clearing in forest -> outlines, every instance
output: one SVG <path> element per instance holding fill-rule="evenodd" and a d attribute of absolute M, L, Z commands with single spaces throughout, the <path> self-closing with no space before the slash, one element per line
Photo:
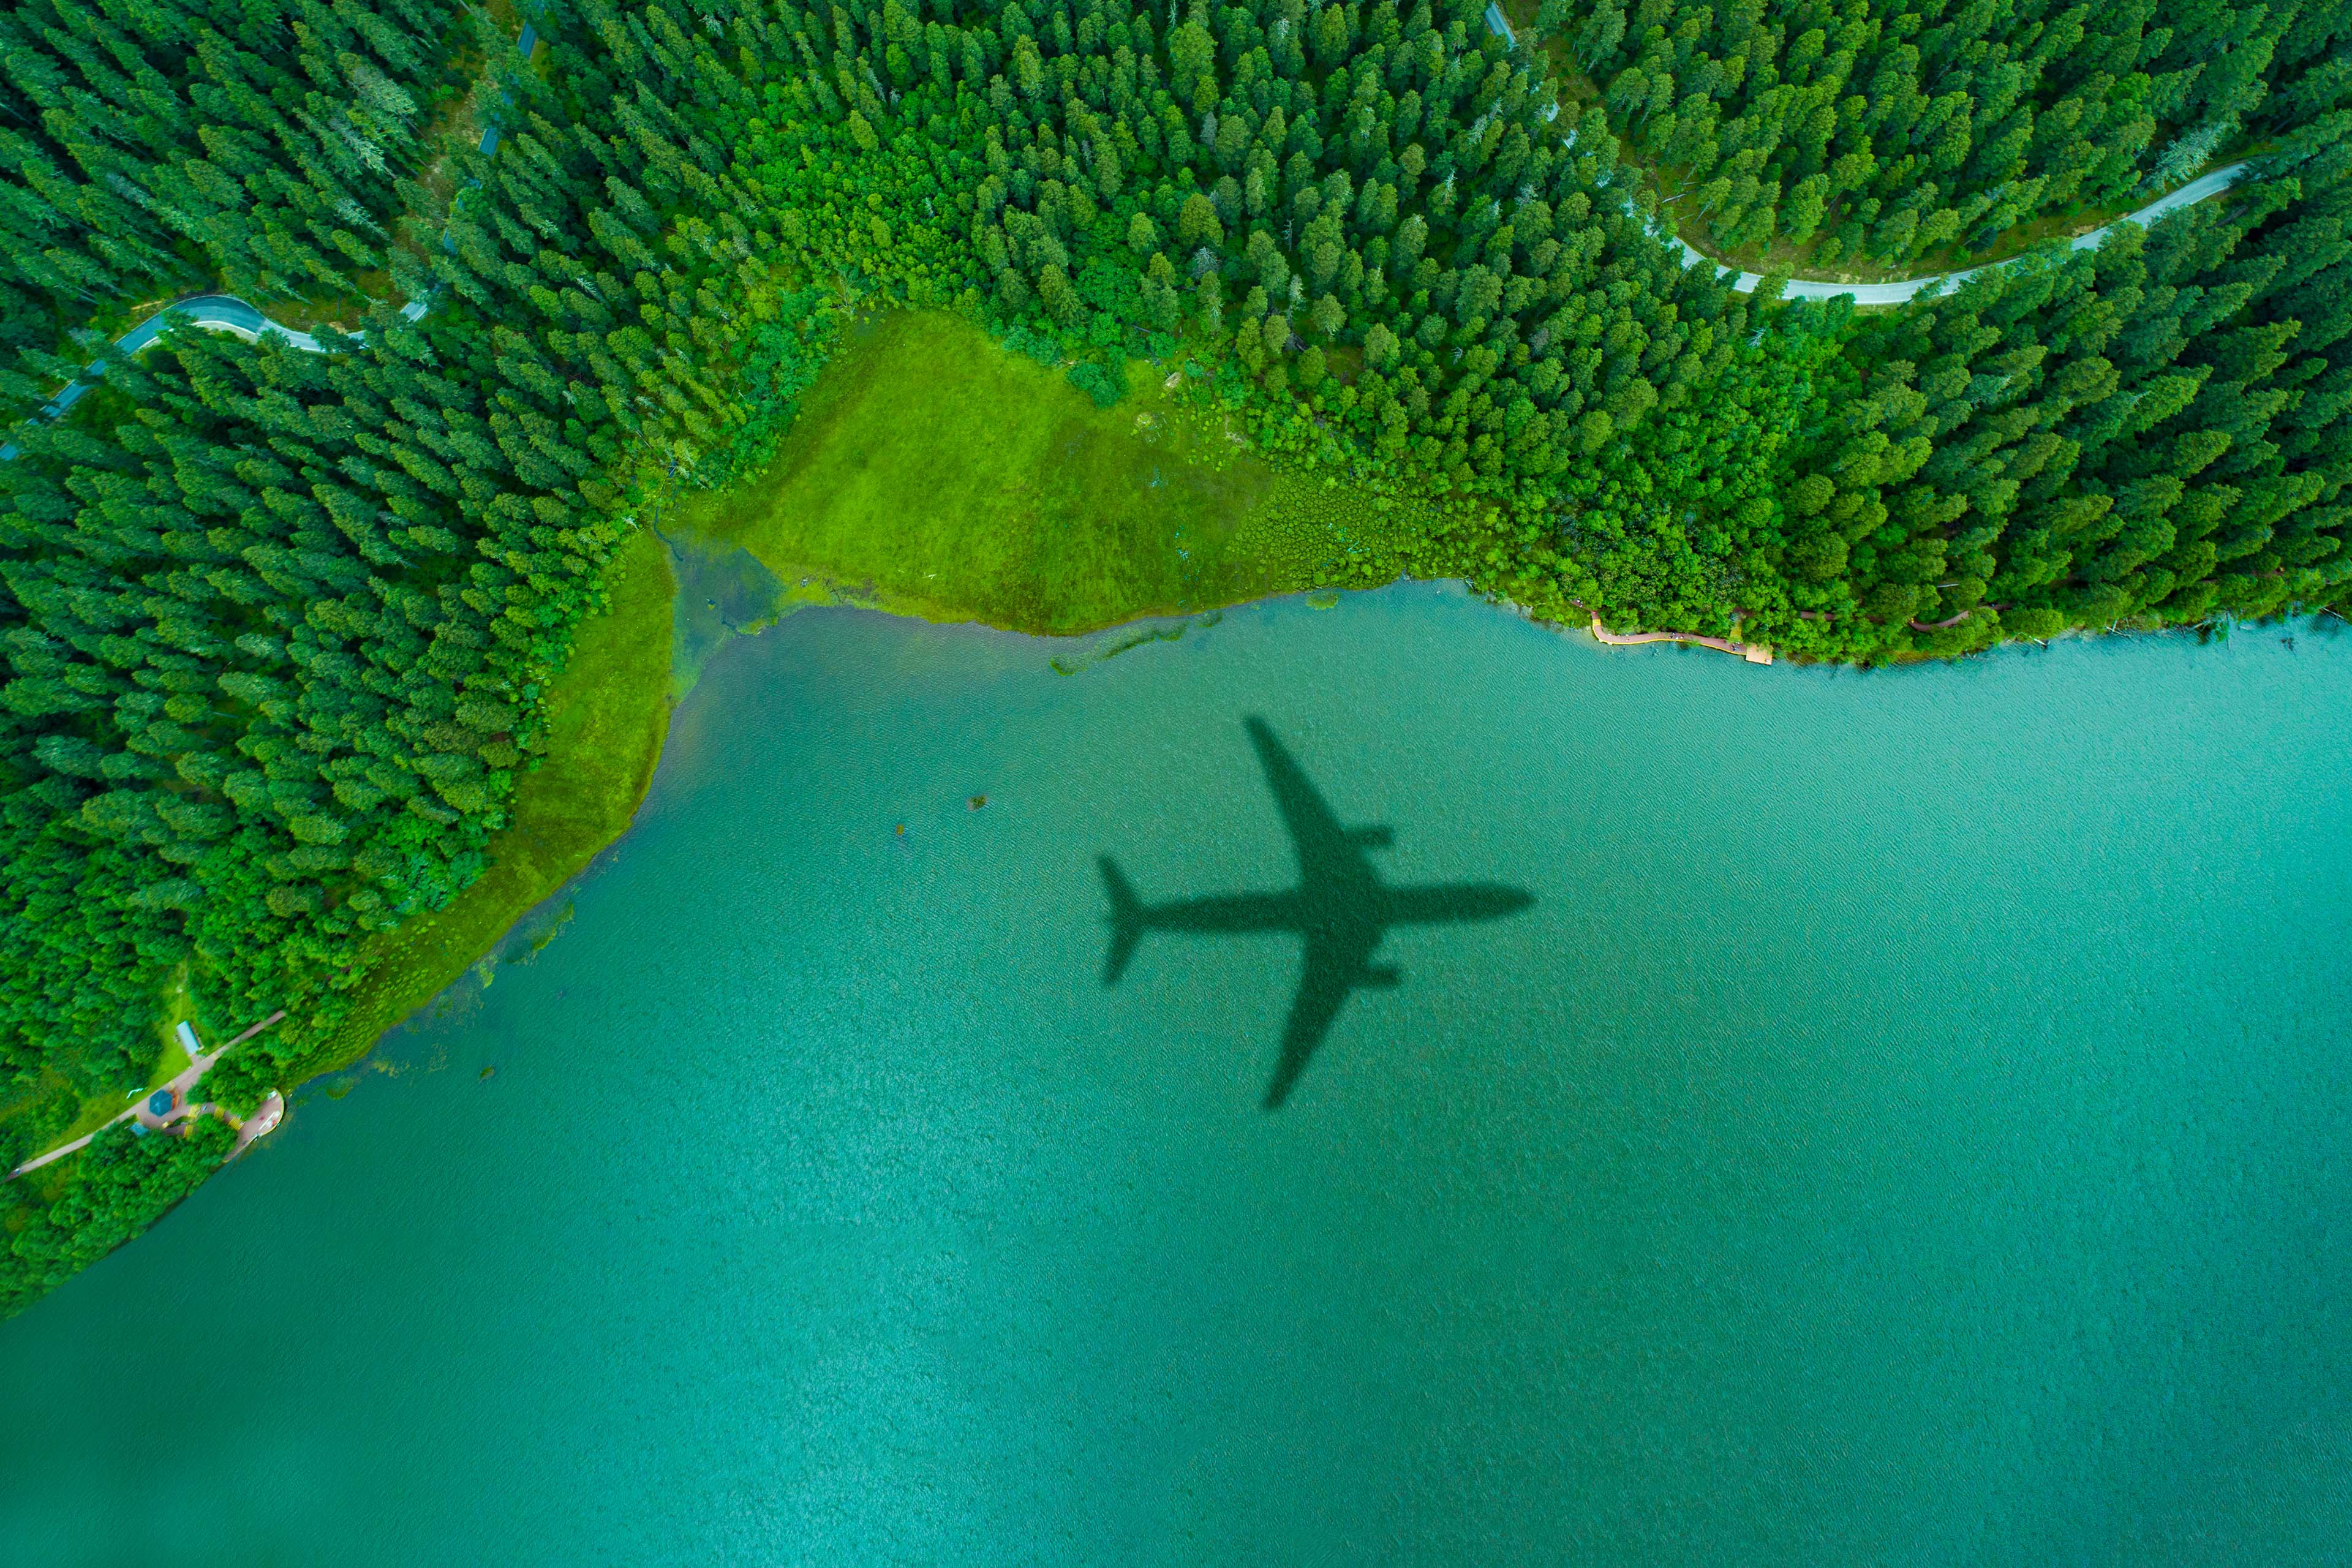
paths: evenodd
<path fill-rule="evenodd" d="M 679 510 L 677 528 L 700 546 L 743 546 L 791 585 L 810 575 L 872 594 L 885 609 L 1045 634 L 1077 634 L 1147 615 L 1196 610 L 1314 584 L 1318 572 L 1341 548 L 1323 515 L 1359 497 L 1304 496 L 1305 488 L 1224 438 L 1219 419 L 1163 385 L 1172 366 L 1131 365 L 1128 395 L 1100 409 L 1058 369 L 1007 350 L 970 321 L 943 313 L 893 311 L 851 326 L 767 472 Z"/>

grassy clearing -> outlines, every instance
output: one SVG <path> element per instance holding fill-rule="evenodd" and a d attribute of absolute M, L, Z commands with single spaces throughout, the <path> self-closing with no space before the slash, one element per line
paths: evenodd
<path fill-rule="evenodd" d="M 163 996 L 163 1005 L 152 1027 L 160 1052 L 146 1086 L 148 1092 L 163 1085 L 185 1068 L 189 1061 L 175 1035 L 176 1026 L 184 1021 L 194 1022 L 192 994 L 189 988 L 187 964 L 180 964 Z M 216 1040 L 204 1040 L 200 1030 L 199 1039 L 207 1048 L 220 1043 Z"/>
<path fill-rule="evenodd" d="M 490 841 L 490 868 L 445 910 L 410 921 L 386 938 L 376 964 L 353 994 L 353 1005 L 337 1032 L 297 1066 L 296 1079 L 335 1068 L 362 1057 L 383 1033 L 452 983 L 529 910 L 552 892 L 625 829 L 652 776 L 668 721 L 673 577 L 659 542 L 642 531 L 630 536 L 613 569 L 610 609 L 581 625 L 569 665 L 550 697 L 551 744 L 539 769 L 520 778 L 510 809 L 510 826 Z"/>
<path fill-rule="evenodd" d="M 896 312 L 861 324 L 808 397 L 790 438 L 767 474 L 679 508 L 669 523 L 693 549 L 745 548 L 785 582 L 787 600 L 824 600 L 837 584 L 889 611 L 1042 632 L 1077 633 L 1151 614 L 1196 610 L 1337 580 L 1345 519 L 1370 515 L 1373 500 L 1347 488 L 1283 476 L 1229 440 L 1220 419 L 1182 406 L 1148 365 L 1134 366 L 1129 398 L 1099 410 L 1058 371 L 1007 353 L 971 322 L 937 313 Z M 572 662 L 551 698 L 551 747 L 541 768 L 519 782 L 510 827 L 491 843 L 492 868 L 446 910 L 392 932 L 339 1032 L 299 1065 L 298 1078 L 336 1069 L 363 1056 L 383 1033 L 434 997 L 628 825 L 656 763 L 673 700 L 673 575 L 659 542 L 641 531 L 615 568 L 612 609 L 582 626 Z"/>
<path fill-rule="evenodd" d="M 1325 517 L 1370 500 L 1284 476 L 1233 442 L 1217 416 L 1198 410 L 1163 385 L 1166 368 L 1130 364 L 1129 396 L 1101 410 L 1055 370 L 1004 350 L 971 321 L 941 313 L 900 311 L 868 320 L 848 332 L 770 469 L 742 485 L 681 507 L 676 526 L 699 548 L 744 547 L 795 590 L 805 577 L 897 613 L 1046 634 L 1076 635 L 1144 616 L 1200 610 L 1311 585 L 1343 550 Z"/>

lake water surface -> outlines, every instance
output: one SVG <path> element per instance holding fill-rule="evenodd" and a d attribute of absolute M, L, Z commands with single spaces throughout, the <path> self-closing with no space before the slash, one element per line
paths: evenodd
<path fill-rule="evenodd" d="M 2111 639 L 1898 673 L 1765 669 L 1691 649 L 1597 650 L 1440 587 L 1405 584 L 1320 611 L 1283 601 L 1062 676 L 1047 643 L 835 610 L 803 613 L 711 661 L 632 833 L 570 890 L 571 919 L 385 1044 L 342 1099 L 307 1089 L 284 1130 L 153 1231 L 0 1331 L 0 1560 L 9 1563 L 2327 1563 L 2352 1554 L 2352 638 Z M 1535 901 L 1501 920 L 1392 932 L 1396 985 L 1356 992 L 1279 1111 L 1262 1109 L 1300 963 L 1296 936 L 1150 934 L 1115 989 L 1103 984 L 1106 853 L 1150 900 L 1280 888 L 1297 866 L 1244 721 L 1258 714 L 1346 824 L 1393 828 L 1370 858 L 1394 880 L 1506 883 Z"/>

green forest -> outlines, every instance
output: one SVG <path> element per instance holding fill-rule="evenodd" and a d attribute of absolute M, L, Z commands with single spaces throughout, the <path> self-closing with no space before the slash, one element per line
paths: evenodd
<path fill-rule="evenodd" d="M 1311 584 L 1456 575 L 1553 619 L 1743 637 L 1795 658 L 1883 664 L 2082 630 L 2215 625 L 2343 604 L 2352 377 L 2352 5 L 2013 0 L 1547 0 L 1514 45 L 1466 1 L 705 0 L 482 13 L 436 0 L 26 0 L 0 18 L 0 1156 L 46 1146 L 82 1106 L 146 1082 L 169 994 L 215 1039 L 282 1007 L 288 1019 L 213 1068 L 204 1092 L 236 1111 L 311 1069 L 393 934 L 471 887 L 550 735 L 549 692 L 650 508 L 762 473 L 849 320 L 893 307 L 962 313 L 1109 405 L 1145 360 L 1290 472 L 1339 478 L 1395 507 L 1380 528 L 1336 521 Z M 226 1142 L 203 1120 L 186 1139 L 120 1134 L 11 1187 L 0 1310 L 20 1308 L 176 1202 Z M 1674 224 L 1807 267 L 2017 250 L 2016 262 L 1892 310 L 1744 293 L 1668 243 Z M 182 328 L 132 358 L 108 344 L 161 304 L 222 291 L 316 333 L 325 352 Z M 2119 210 L 2230 160 L 2251 165 L 2230 192 L 2082 251 L 2032 243 L 2035 225 Z M 78 376 L 91 388 L 60 418 L 43 414 Z"/>
<path fill-rule="evenodd" d="M 1545 0 L 1538 23 L 1641 157 L 1673 172 L 1717 247 L 1737 250 L 1782 241 L 1821 267 L 1858 259 L 1896 264 L 1949 246 L 1978 254 L 2035 218 L 2117 206 L 2182 183 L 2214 163 L 2270 147 L 2338 108 L 2347 72 L 2340 9 L 2325 5 L 1711 5 L 1703 0 L 1650 0 L 1587 8 Z"/>

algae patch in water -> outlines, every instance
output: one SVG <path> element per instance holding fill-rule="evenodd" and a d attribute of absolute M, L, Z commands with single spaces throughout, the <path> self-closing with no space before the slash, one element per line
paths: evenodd
<path fill-rule="evenodd" d="M 732 637 L 757 633 L 803 603 L 832 602 L 833 595 L 822 591 L 814 596 L 789 592 L 784 582 L 751 553 L 740 546 L 723 550 L 704 548 L 683 537 L 666 534 L 663 538 L 679 587 L 673 614 L 672 695 L 681 698 L 691 689 L 712 654 Z"/>
<path fill-rule="evenodd" d="M 1208 628 L 1222 622 L 1223 611 L 1214 611 L 1169 621 L 1160 621 L 1122 627 L 1093 639 L 1074 653 L 1055 656 L 1048 663 L 1058 675 L 1075 675 L 1121 654 L 1154 644 L 1179 641 L 1189 630 Z"/>
<path fill-rule="evenodd" d="M 575 901 L 568 897 L 558 903 L 551 900 L 537 907 L 520 919 L 488 956 L 482 961 L 485 965 L 533 962 L 569 925 L 575 915 Z"/>

